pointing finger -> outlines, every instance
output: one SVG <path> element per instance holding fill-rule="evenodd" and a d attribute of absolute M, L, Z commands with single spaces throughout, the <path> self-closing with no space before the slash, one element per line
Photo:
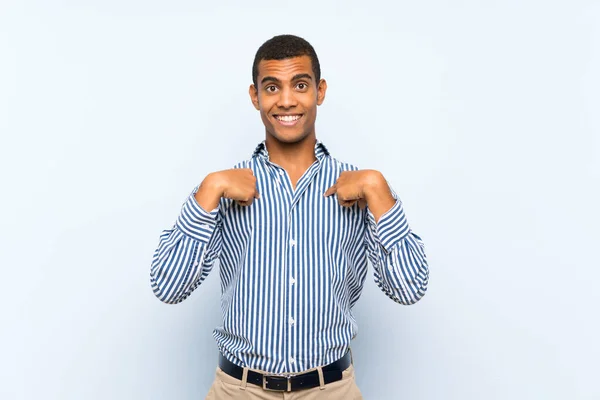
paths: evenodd
<path fill-rule="evenodd" d="M 334 185 L 327 189 L 323 196 L 327 197 L 330 196 L 336 193 L 337 189 L 335 183 Z"/>

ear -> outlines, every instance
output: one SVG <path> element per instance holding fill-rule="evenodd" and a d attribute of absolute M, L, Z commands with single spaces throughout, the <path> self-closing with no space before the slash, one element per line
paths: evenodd
<path fill-rule="evenodd" d="M 321 105 L 323 102 L 325 98 L 327 88 L 327 84 L 325 80 L 321 79 L 318 85 L 317 92 L 317 105 Z"/>
<path fill-rule="evenodd" d="M 249 88 L 249 94 L 252 102 L 256 110 L 259 110 L 260 108 L 259 109 L 258 93 L 256 88 L 254 84 L 251 84 Z"/>

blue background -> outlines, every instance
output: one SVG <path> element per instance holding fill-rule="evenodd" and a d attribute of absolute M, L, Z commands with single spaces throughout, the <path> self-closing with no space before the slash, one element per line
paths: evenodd
<path fill-rule="evenodd" d="M 304 36 L 317 50 L 329 89 L 317 121 L 317 135 L 338 159 L 382 171 L 403 200 L 410 223 L 426 244 L 431 270 L 430 291 L 419 304 L 407 308 L 390 302 L 369 277 L 356 311 L 360 331 L 353 344 L 358 383 L 367 399 L 598 399 L 599 320 L 600 158 L 600 3 L 593 1 L 471 1 L 219 2 L 111 0 L 64 1 L 3 1 L 0 6 L 0 122 L 2 327 L 0 331 L 0 398 L 9 399 L 203 399 L 213 378 L 217 353 L 211 330 L 219 323 L 219 284 L 216 272 L 184 303 L 171 307 L 155 300 L 149 285 L 149 265 L 161 231 L 172 226 L 186 197 L 208 172 L 226 168 L 249 156 L 265 135 L 262 124 L 247 95 L 254 52 L 263 41 L 281 32 Z"/>

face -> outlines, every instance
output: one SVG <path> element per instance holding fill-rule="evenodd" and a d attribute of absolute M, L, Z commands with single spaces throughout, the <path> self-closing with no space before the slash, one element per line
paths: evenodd
<path fill-rule="evenodd" d="M 298 143 L 310 136 L 315 136 L 315 123 L 317 112 L 317 106 L 323 103 L 327 86 L 323 79 L 316 83 L 309 55 L 281 60 L 261 60 L 258 67 L 257 87 L 251 85 L 249 91 L 252 102 L 255 108 L 260 111 L 261 118 L 265 126 L 267 137 L 288 144 Z"/>

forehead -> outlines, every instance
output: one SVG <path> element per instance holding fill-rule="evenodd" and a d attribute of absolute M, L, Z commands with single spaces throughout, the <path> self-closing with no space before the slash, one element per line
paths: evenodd
<path fill-rule="evenodd" d="M 313 79 L 316 79 L 312 70 L 312 65 L 310 57 L 306 55 L 278 60 L 261 60 L 258 65 L 258 83 L 264 77 L 268 76 L 277 78 L 282 81 L 291 80 L 292 77 L 298 74 L 309 74 Z"/>

